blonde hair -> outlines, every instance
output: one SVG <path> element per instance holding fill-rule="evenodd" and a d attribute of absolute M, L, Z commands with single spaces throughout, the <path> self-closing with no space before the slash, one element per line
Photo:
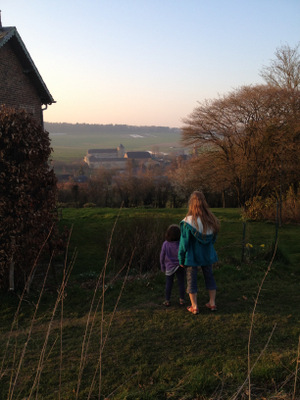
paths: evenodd
<path fill-rule="evenodd" d="M 199 216 L 203 226 L 203 233 L 205 234 L 210 227 L 214 234 L 218 233 L 220 227 L 220 223 L 219 221 L 210 210 L 205 198 L 204 194 L 200 191 L 194 191 L 191 195 L 189 199 L 187 216 L 191 216 L 192 220 L 197 227 L 197 219 Z"/>

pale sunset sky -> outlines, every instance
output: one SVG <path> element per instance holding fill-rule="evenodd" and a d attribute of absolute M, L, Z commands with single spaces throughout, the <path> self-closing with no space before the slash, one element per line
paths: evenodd
<path fill-rule="evenodd" d="M 200 101 L 215 98 L 243 85 L 263 83 L 259 73 L 264 65 L 269 65 L 277 48 L 287 44 L 294 48 L 300 40 L 300 0 L 48 0 L 0 0 L 0 8 L 2 12 L 2 25 L 16 27 L 45 83 L 56 102 L 44 112 L 44 121 L 52 122 L 146 125 L 157 125 L 175 127 L 183 126 L 182 119 L 188 116 Z"/>

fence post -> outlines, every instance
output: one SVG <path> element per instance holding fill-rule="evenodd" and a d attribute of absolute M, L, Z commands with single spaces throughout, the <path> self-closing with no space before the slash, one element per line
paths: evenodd
<path fill-rule="evenodd" d="M 276 243 L 278 236 L 279 220 L 280 216 L 279 218 L 279 203 L 277 199 L 276 206 L 276 212 L 275 229 L 275 242 L 273 243 Z"/>
<path fill-rule="evenodd" d="M 246 222 L 243 222 L 243 229 L 242 244 L 242 248 L 241 263 L 245 262 L 244 261 L 245 248 L 245 244 L 246 228 Z"/>
<path fill-rule="evenodd" d="M 14 266 L 15 264 L 14 259 L 15 245 L 16 241 L 14 235 L 11 239 L 12 253 L 12 257 L 10 262 L 9 271 L 9 291 L 13 291 L 15 290 L 14 279 Z"/>

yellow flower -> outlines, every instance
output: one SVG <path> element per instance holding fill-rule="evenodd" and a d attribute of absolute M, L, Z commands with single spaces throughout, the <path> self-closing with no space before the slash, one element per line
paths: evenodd
<path fill-rule="evenodd" d="M 247 243 L 246 246 L 246 248 L 253 248 L 253 245 L 251 243 Z"/>
<path fill-rule="evenodd" d="M 265 244 L 261 244 L 260 247 L 263 248 L 265 247 Z"/>

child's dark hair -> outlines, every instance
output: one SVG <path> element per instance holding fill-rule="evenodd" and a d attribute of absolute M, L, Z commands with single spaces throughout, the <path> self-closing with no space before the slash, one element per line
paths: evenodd
<path fill-rule="evenodd" d="M 170 242 L 175 241 L 179 241 L 180 237 L 180 227 L 177 225 L 173 224 L 168 227 L 165 237 L 166 241 Z"/>

